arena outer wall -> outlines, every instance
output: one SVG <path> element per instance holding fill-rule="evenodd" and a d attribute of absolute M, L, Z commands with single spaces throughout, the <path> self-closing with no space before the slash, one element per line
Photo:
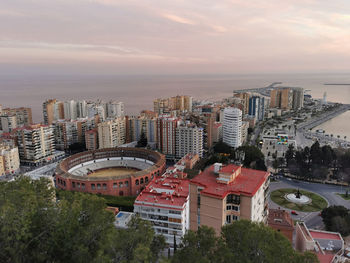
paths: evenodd
<path fill-rule="evenodd" d="M 163 174 L 166 168 L 166 160 L 164 155 L 160 153 L 144 149 L 136 148 L 108 148 L 91 151 L 87 151 L 70 156 L 58 164 L 55 174 L 56 178 L 56 186 L 60 189 L 106 195 L 121 196 L 135 196 L 139 194 L 147 184 L 151 181 L 154 176 L 159 176 Z M 142 158 L 154 162 L 152 166 L 147 169 L 138 171 L 132 174 L 114 177 L 98 177 L 78 176 L 67 172 L 73 167 L 82 163 L 103 158 L 110 158 L 112 157 L 129 157 Z"/>

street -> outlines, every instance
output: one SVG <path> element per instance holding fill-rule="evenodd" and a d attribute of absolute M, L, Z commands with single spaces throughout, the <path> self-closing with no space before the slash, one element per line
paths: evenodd
<path fill-rule="evenodd" d="M 294 179 L 286 178 L 281 177 L 278 182 L 271 182 L 270 187 L 270 192 L 282 188 L 296 188 L 302 189 L 319 194 L 327 201 L 329 206 L 334 205 L 340 205 L 350 209 L 350 200 L 345 200 L 335 193 L 345 193 L 345 187 L 338 186 L 325 184 L 305 182 L 306 181 L 299 181 Z M 293 220 L 300 220 L 304 221 L 306 225 L 310 228 L 319 229 L 323 229 L 323 224 L 321 216 L 319 216 L 320 211 L 318 212 L 299 212 L 298 210 L 298 215 L 292 215 Z M 269 204 L 270 208 L 278 208 L 279 206 L 270 200 Z M 288 211 L 292 211 L 290 209 L 282 208 Z"/>

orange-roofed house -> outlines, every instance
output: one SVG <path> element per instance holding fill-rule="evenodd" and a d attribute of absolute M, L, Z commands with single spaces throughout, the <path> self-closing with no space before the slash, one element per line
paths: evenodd
<path fill-rule="evenodd" d="M 214 228 L 218 236 L 223 225 L 231 223 L 236 220 L 243 219 L 259 222 L 267 223 L 268 209 L 268 200 L 269 172 L 250 169 L 231 164 L 224 167 L 221 163 L 216 163 L 209 167 L 190 181 L 190 230 L 197 230 L 199 226 L 204 225 Z"/>

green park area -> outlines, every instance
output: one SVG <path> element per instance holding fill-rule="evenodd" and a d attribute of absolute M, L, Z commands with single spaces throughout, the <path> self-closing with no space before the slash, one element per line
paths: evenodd
<path fill-rule="evenodd" d="M 314 212 L 319 211 L 327 207 L 327 202 L 325 199 L 318 195 L 314 193 L 303 190 L 300 190 L 300 193 L 308 197 L 312 200 L 310 203 L 304 204 L 299 204 L 288 201 L 285 197 L 288 194 L 297 192 L 297 189 L 285 188 L 283 189 L 279 189 L 272 192 L 271 192 L 270 196 L 271 200 L 280 206 L 286 208 L 293 210 L 295 210 L 305 212 Z"/>
<path fill-rule="evenodd" d="M 337 195 L 338 195 L 344 199 L 346 200 L 350 200 L 350 194 L 342 194 L 338 193 Z"/>

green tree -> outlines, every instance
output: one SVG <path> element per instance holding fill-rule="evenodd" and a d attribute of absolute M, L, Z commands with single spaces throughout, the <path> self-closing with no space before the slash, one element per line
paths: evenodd
<path fill-rule="evenodd" d="M 172 262 L 177 263 L 187 263 L 185 262 L 193 263 L 220 262 L 216 260 L 218 257 L 217 250 L 218 252 L 219 238 L 215 236 L 215 230 L 206 226 L 201 226 L 196 232 L 192 231 L 188 231 L 184 237 L 180 246 L 176 253 L 172 259 Z"/>
<path fill-rule="evenodd" d="M 289 167 L 290 164 L 293 159 L 294 159 L 295 155 L 294 145 L 292 144 L 291 143 L 288 147 L 288 148 L 285 155 L 285 161 L 288 167 Z"/>
<path fill-rule="evenodd" d="M 261 223 L 256 223 L 245 220 L 239 220 L 231 224 L 223 226 L 220 236 L 216 236 L 214 229 L 203 226 L 199 228 L 197 232 L 190 231 L 184 236 L 182 244 L 176 254 L 172 259 L 172 262 L 187 263 L 211 262 L 236 263 L 244 262 L 251 263 L 269 262 L 274 263 L 284 262 L 299 263 L 314 263 L 318 262 L 316 255 L 312 253 L 306 253 L 302 254 L 297 252 L 293 249 L 291 244 L 286 237 Z"/>
<path fill-rule="evenodd" d="M 114 217 L 112 213 L 106 210 L 105 200 L 99 196 L 74 192 L 60 191 L 59 200 L 55 200 L 55 189 L 51 187 L 49 181 L 43 179 L 33 181 L 27 178 L 20 178 L 13 182 L 0 182 L 0 262 L 22 263 L 31 262 L 53 262 L 57 263 L 76 262 L 154 262 L 159 261 L 159 253 L 165 246 L 164 236 L 156 236 L 152 227 L 149 223 L 138 218 L 132 219 L 129 229 L 116 229 L 114 225 Z"/>
<path fill-rule="evenodd" d="M 260 170 L 264 170 L 266 171 L 267 169 L 265 165 L 264 156 L 260 149 L 258 147 L 254 146 L 250 146 L 246 145 L 247 146 L 242 146 L 237 149 L 239 151 L 243 151 L 245 155 L 244 162 L 243 160 L 243 165 L 246 167 Z"/>
<path fill-rule="evenodd" d="M 137 143 L 136 147 L 146 147 L 148 145 L 148 141 L 146 136 L 143 130 L 142 130 L 140 138 Z"/>
<path fill-rule="evenodd" d="M 330 206 L 330 207 L 323 209 L 321 213 L 322 218 L 327 230 L 336 232 L 340 232 L 343 235 L 348 235 L 350 232 L 350 219 L 349 210 L 346 208 L 342 206 Z"/>
<path fill-rule="evenodd" d="M 27 178 L 21 178 L 13 182 L 2 183 L 0 189 L 0 245 L 2 249 L 0 253 L 0 262 L 90 262 L 96 258 L 105 241 L 106 235 L 115 229 L 113 225 L 113 215 L 105 209 L 104 200 L 96 196 L 77 193 L 66 196 L 69 198 L 55 202 L 55 192 L 46 179 L 32 181 Z"/>
<path fill-rule="evenodd" d="M 131 262 L 156 262 L 160 251 L 166 248 L 165 240 L 163 236 L 155 235 L 154 230 L 149 222 L 143 220 L 138 217 L 134 217 L 129 223 L 127 229 L 118 229 L 114 235 L 110 236 L 110 241 L 106 247 L 104 253 L 107 253 L 112 260 L 112 262 L 118 262 L 122 263 Z"/>
<path fill-rule="evenodd" d="M 222 153 L 231 154 L 231 152 L 232 148 L 227 144 L 221 141 L 217 143 L 216 143 L 213 148 L 213 149 L 215 153 Z"/>

